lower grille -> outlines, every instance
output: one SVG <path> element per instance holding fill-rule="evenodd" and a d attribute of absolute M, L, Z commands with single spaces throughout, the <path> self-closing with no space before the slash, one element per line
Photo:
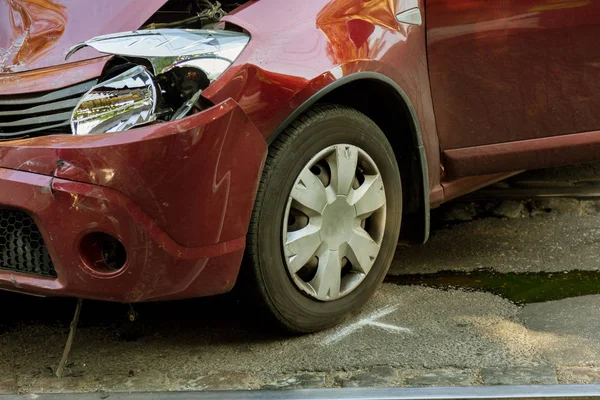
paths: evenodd
<path fill-rule="evenodd" d="M 0 269 L 46 277 L 56 277 L 57 275 L 41 234 L 33 219 L 28 214 L 21 211 L 13 210 L 0 210 Z"/>

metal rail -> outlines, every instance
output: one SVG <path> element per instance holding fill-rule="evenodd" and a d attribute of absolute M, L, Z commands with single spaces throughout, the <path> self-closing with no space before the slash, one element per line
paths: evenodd
<path fill-rule="evenodd" d="M 251 400 L 256 399 L 273 400 L 277 399 L 292 400 L 438 400 L 503 400 L 508 399 L 541 400 L 545 399 L 562 400 L 600 400 L 600 385 L 545 385 L 541 386 L 445 387 L 423 388 L 370 388 L 268 391 L 229 391 L 195 392 L 128 393 L 49 394 L 35 395 L 0 395 L 0 400 L 21 400 L 26 399 L 53 400 L 68 400 L 72 399 L 85 400 L 206 400 Z"/>

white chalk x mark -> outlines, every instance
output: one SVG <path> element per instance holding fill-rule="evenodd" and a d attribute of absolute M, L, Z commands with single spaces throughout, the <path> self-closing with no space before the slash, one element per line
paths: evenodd
<path fill-rule="evenodd" d="M 325 337 L 325 338 L 322 342 L 323 345 L 331 345 L 341 340 L 366 326 L 371 326 L 386 330 L 386 331 L 394 333 L 400 333 L 411 334 L 412 332 L 410 329 L 377 321 L 380 319 L 392 313 L 398 309 L 399 305 L 394 305 L 372 312 L 359 320 L 344 327 L 339 328 L 338 330 Z"/>

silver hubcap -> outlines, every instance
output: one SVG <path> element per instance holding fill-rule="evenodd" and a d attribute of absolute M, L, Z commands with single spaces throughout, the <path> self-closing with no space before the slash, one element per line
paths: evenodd
<path fill-rule="evenodd" d="M 326 148 L 310 160 L 297 178 L 289 197 L 284 217 L 283 236 L 283 251 L 289 273 L 297 287 L 310 296 L 322 301 L 336 300 L 348 294 L 358 287 L 370 271 L 379 253 L 384 234 L 386 214 L 386 200 L 383 182 L 377 166 L 368 154 L 356 146 L 345 144 L 340 144 Z"/>

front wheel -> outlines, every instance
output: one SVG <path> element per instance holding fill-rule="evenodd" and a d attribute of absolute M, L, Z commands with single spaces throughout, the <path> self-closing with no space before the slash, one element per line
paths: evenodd
<path fill-rule="evenodd" d="M 271 146 L 260 185 L 248 235 L 247 257 L 252 265 L 260 296 L 274 317 L 288 329 L 299 332 L 311 332 L 324 329 L 337 323 L 350 312 L 363 306 L 380 285 L 389 267 L 398 241 L 402 211 L 402 192 L 400 175 L 393 151 L 384 134 L 374 122 L 355 110 L 337 106 L 319 106 L 304 114 L 279 136 Z"/>

